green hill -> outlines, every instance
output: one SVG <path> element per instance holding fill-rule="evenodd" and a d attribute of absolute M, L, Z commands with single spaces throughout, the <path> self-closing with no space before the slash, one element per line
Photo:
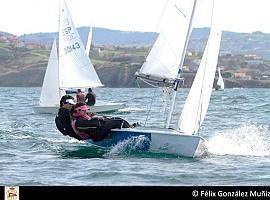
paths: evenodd
<path fill-rule="evenodd" d="M 41 45 L 33 43 L 27 44 L 28 43 L 23 44 L 16 40 L 4 41 L 0 41 L 0 86 L 41 86 L 42 84 L 49 56 L 50 50 Z M 134 74 L 142 65 L 150 49 L 150 46 L 146 47 L 126 46 L 92 46 L 90 57 L 103 84 L 107 87 L 137 87 L 137 83 L 134 78 Z M 222 73 L 225 80 L 226 87 L 270 87 L 270 72 L 269 70 L 270 66 L 269 61 L 264 60 L 254 55 L 233 55 L 229 53 L 220 53 L 218 65 L 222 67 Z M 184 69 L 185 87 L 190 87 L 201 58 L 201 52 L 189 52 L 190 54 L 186 57 L 184 65 L 186 66 Z"/>
<path fill-rule="evenodd" d="M 234 55 L 245 54 L 255 54 L 263 58 L 263 59 L 270 60 L 270 34 L 260 32 L 248 33 L 237 33 L 233 32 L 223 31 L 220 49 L 220 53 L 229 53 Z M 123 31 L 94 27 L 93 30 L 93 44 L 101 46 L 103 45 L 118 46 L 152 46 L 157 37 L 159 33 L 149 32 Z M 209 33 L 209 28 L 195 28 L 192 33 L 188 47 L 189 50 L 197 52 L 203 52 Z M 58 36 L 56 32 L 51 33 L 39 33 L 27 34 L 20 36 L 20 40 L 45 44 L 52 44 L 54 38 Z M 88 39 L 87 38 L 89 30 L 89 27 L 81 27 L 77 29 L 81 37 L 84 42 Z"/>

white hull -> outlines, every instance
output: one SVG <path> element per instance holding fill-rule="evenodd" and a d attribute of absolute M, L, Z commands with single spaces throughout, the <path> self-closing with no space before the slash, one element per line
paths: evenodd
<path fill-rule="evenodd" d="M 132 128 L 114 129 L 110 137 L 109 137 L 103 141 L 99 142 L 93 142 L 90 140 L 88 141 L 96 145 L 104 147 L 105 146 L 109 147 L 114 145 L 117 143 L 135 136 L 136 137 L 141 135 L 145 135 L 147 140 L 149 139 L 150 144 L 149 149 L 147 146 L 147 151 L 161 153 L 173 154 L 185 157 L 198 157 L 203 155 L 206 149 L 205 146 L 205 139 L 198 135 L 192 135 L 182 134 L 176 131 L 171 129 L 159 128 L 143 128 L 137 127 L 139 128 Z"/>
<path fill-rule="evenodd" d="M 174 154 L 187 157 L 197 157 L 202 156 L 203 153 L 205 148 L 204 145 L 205 139 L 197 135 L 189 135 L 177 133 L 175 130 L 175 133 L 167 132 L 155 132 L 151 133 L 151 138 L 152 136 L 150 150 L 154 152 L 158 152 Z"/>
<path fill-rule="evenodd" d="M 99 113 L 113 112 L 123 108 L 125 108 L 125 104 L 119 103 L 109 103 L 101 105 L 90 106 L 90 112 Z M 59 106 L 35 106 L 37 107 L 33 107 L 34 112 L 38 114 L 57 114 L 58 112 Z"/>

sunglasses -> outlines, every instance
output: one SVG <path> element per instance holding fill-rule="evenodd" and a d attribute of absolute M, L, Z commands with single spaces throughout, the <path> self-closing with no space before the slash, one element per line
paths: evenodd
<path fill-rule="evenodd" d="M 79 113 L 81 111 L 86 111 L 88 110 L 84 110 L 78 109 Z"/>
<path fill-rule="evenodd" d="M 74 105 L 68 102 L 64 102 L 64 104 L 65 104 Z"/>

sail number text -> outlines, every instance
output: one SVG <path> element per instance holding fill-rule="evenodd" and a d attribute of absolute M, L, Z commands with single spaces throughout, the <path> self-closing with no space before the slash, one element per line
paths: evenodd
<path fill-rule="evenodd" d="M 63 36 L 68 35 L 71 31 L 72 30 L 70 26 L 67 27 L 62 29 L 62 34 Z"/>
<path fill-rule="evenodd" d="M 65 54 L 66 54 L 72 51 L 80 48 L 80 44 L 77 42 L 75 42 L 75 43 L 64 48 L 64 50 Z"/>
<path fill-rule="evenodd" d="M 62 35 L 64 36 L 65 40 L 65 41 L 69 41 L 75 39 L 76 39 L 75 33 L 72 32 L 72 28 L 69 26 L 63 29 L 62 30 Z"/>

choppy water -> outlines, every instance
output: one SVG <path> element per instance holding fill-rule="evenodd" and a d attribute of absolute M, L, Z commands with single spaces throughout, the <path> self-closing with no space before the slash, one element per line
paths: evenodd
<path fill-rule="evenodd" d="M 136 152 L 133 147 L 134 141 L 122 143 L 109 150 L 101 149 L 62 135 L 55 128 L 53 115 L 33 114 L 32 107 L 37 104 L 41 88 L 0 88 L 1 93 L 0 100 L 0 176 L 0 185 L 17 185 L 22 186 L 27 185 L 34 186 L 52 185 L 105 186 L 118 185 L 153 186 L 157 185 L 168 186 L 175 185 L 179 186 L 200 185 L 269 185 L 270 175 L 269 171 L 270 163 L 270 130 L 269 126 L 270 116 L 270 89 L 227 89 L 223 92 L 213 91 L 207 116 L 199 133 L 206 138 L 208 151 L 204 157 L 192 159 L 180 157 L 173 155 L 142 152 Z M 144 124 L 155 89 L 138 89 L 100 88 L 95 90 L 98 96 L 98 101 L 126 103 L 129 107 L 113 114 L 124 118 L 131 122 L 138 122 Z M 161 118 L 162 114 L 162 99 L 156 97 L 149 115 L 147 126 L 162 126 Z M 182 104 L 189 90 L 185 89 L 178 96 L 177 110 L 181 111 Z M 175 123 L 178 114 L 173 117 Z"/>

